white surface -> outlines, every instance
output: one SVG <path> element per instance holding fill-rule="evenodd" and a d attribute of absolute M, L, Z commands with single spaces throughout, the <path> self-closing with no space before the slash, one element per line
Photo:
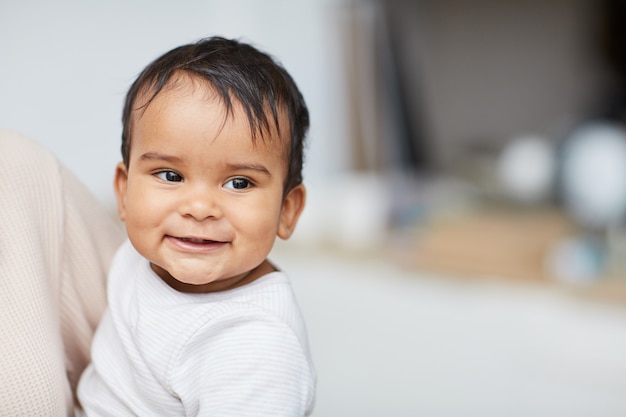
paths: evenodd
<path fill-rule="evenodd" d="M 626 309 L 597 304 L 533 287 L 500 283 L 443 279 L 418 275 L 376 259 L 358 260 L 311 251 L 286 249 L 281 242 L 274 251 L 274 261 L 290 274 L 308 324 L 313 353 L 319 373 L 317 417 L 347 416 L 376 417 L 386 416 L 489 417 L 626 416 Z"/>

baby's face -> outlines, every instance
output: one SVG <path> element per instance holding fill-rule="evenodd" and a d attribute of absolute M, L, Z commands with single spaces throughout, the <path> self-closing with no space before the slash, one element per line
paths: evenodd
<path fill-rule="evenodd" d="M 125 222 L 129 238 L 137 250 L 150 261 L 154 270 L 168 283 L 176 282 L 195 285 L 194 291 L 210 291 L 221 290 L 253 280 L 267 271 L 267 258 L 277 235 L 284 239 L 290 235 L 304 203 L 304 187 L 293 189 L 283 200 L 283 186 L 287 170 L 283 140 L 274 132 L 253 141 L 246 114 L 239 103 L 234 103 L 234 115 L 225 119 L 225 108 L 212 92 L 196 84 L 163 90 L 142 113 L 137 113 L 134 120 L 131 151 L 128 169 L 122 164 L 118 165 L 115 182 L 120 216 Z"/>

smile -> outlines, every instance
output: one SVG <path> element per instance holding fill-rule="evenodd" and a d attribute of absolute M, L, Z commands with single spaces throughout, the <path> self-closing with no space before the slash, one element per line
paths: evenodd
<path fill-rule="evenodd" d="M 210 251 L 218 249 L 226 245 L 228 242 L 219 241 L 201 238 L 193 237 L 182 237 L 166 236 L 166 239 L 174 246 L 178 249 L 184 251 Z"/>
<path fill-rule="evenodd" d="M 184 242 L 188 242 L 196 244 L 204 244 L 214 242 L 216 241 L 206 239 L 196 238 L 188 238 L 182 237 L 184 238 L 177 238 Z"/>

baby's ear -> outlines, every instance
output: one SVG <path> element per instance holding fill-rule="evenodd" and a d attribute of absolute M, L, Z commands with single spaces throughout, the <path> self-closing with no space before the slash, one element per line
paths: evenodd
<path fill-rule="evenodd" d="M 116 167 L 114 179 L 114 189 L 117 199 L 118 213 L 121 220 L 124 221 L 126 220 L 126 197 L 128 178 L 128 174 L 127 169 L 124 163 L 120 161 Z"/>
<path fill-rule="evenodd" d="M 288 239 L 292 234 L 295 228 L 301 213 L 304 208 L 306 200 L 306 189 L 302 183 L 291 190 L 284 199 L 282 206 L 280 220 L 277 235 L 282 239 Z"/>

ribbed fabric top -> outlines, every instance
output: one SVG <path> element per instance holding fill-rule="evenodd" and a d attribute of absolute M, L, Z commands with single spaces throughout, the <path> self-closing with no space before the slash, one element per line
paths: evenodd
<path fill-rule="evenodd" d="M 79 388 L 79 396 L 88 416 L 152 416 L 156 415 L 181 416 L 302 416 L 310 414 L 313 408 L 316 378 L 309 350 L 304 322 L 287 276 L 280 272 L 271 273 L 245 286 L 222 292 L 201 294 L 187 294 L 173 290 L 152 271 L 147 261 L 127 241 L 117 254 L 109 278 L 109 308 L 94 339 L 93 364 L 84 375 Z"/>

